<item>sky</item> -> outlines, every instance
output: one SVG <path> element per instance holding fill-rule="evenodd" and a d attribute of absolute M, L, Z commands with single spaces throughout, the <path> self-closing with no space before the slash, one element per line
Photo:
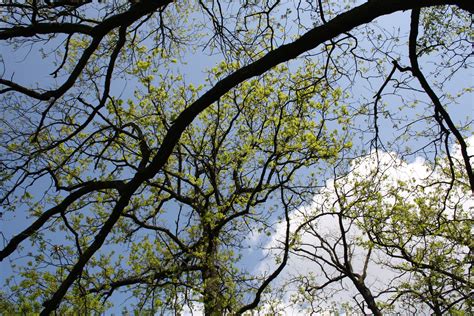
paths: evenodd
<path fill-rule="evenodd" d="M 7 66 L 6 77 L 13 75 L 20 83 L 31 84 L 35 82 L 53 82 L 49 74 L 51 70 L 49 61 L 43 61 L 41 55 L 35 50 L 30 50 L 27 46 L 23 49 L 21 54 L 13 52 L 4 46 L 0 46 L 0 52 Z M 192 61 L 185 66 L 183 71 L 186 75 L 187 81 L 199 84 L 205 77 L 203 69 L 211 66 L 219 60 L 218 56 L 209 57 L 199 56 L 199 58 L 190 53 L 184 59 Z M 421 157 L 411 157 L 408 161 L 404 161 L 401 167 L 393 168 L 393 176 L 396 180 L 401 174 L 423 176 L 422 168 L 425 160 Z M 462 120 L 468 115 L 472 116 L 474 109 L 474 98 L 472 93 L 462 96 L 460 106 L 451 107 L 450 111 L 458 120 Z M 0 227 L 2 233 L 6 236 L 10 236 L 19 229 L 28 226 L 23 213 L 18 213 L 15 218 L 9 218 L 7 222 L 3 219 Z M 383 28 L 397 28 L 401 25 L 408 26 L 408 13 L 398 13 L 378 20 Z M 474 83 L 472 69 L 466 79 L 466 72 L 454 78 L 449 86 L 454 93 L 458 87 L 470 81 L 471 87 Z M 124 97 L 132 95 L 132 82 L 125 83 L 121 82 L 116 88 L 116 93 L 121 93 Z M 264 243 L 268 246 L 276 242 L 278 232 L 273 239 L 267 240 L 268 238 L 255 235 L 252 242 L 256 244 Z M 12 272 L 6 261 L 2 263 L 2 271 L 0 277 L 0 282 Z M 272 261 L 268 259 L 259 263 L 255 272 L 267 270 L 267 266 L 272 267 Z M 294 270 L 311 270 L 305 262 L 296 261 L 292 265 Z M 392 136 L 393 131 L 387 124 L 382 127 L 381 134 L 387 135 L 387 139 Z M 364 95 L 374 87 L 356 85 L 356 89 Z M 262 258 L 263 253 L 256 253 L 254 259 L 247 259 L 250 266 L 254 266 L 255 262 Z M 291 274 L 290 269 L 287 269 L 282 279 Z M 286 307 L 288 315 L 292 315 L 291 307 Z M 364 163 L 370 164 L 372 155 Z M 277 225 L 275 230 L 280 231 L 281 227 Z M 384 157 L 389 153 L 380 153 Z M 329 180 L 326 189 L 330 189 Z M 117 296 L 116 301 L 119 301 L 121 296 Z M 469 139 L 472 145 L 473 138 Z M 409 145 L 411 140 L 407 140 Z"/>

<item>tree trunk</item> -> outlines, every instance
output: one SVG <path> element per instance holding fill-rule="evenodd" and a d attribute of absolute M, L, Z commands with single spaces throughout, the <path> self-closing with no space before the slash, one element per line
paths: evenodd
<path fill-rule="evenodd" d="M 374 298 L 369 288 L 366 287 L 363 281 L 359 280 L 356 275 L 351 275 L 350 277 L 356 287 L 361 295 L 362 295 L 369 308 L 373 314 L 373 315 L 378 316 L 382 316 L 382 314 L 376 303 Z"/>
<path fill-rule="evenodd" d="M 217 253 L 216 236 L 209 236 L 208 246 L 206 252 L 207 257 L 204 260 L 205 269 L 203 270 L 202 275 L 204 287 L 203 290 L 204 316 L 222 316 L 224 313 L 224 303 L 221 291 L 222 282 L 219 273 L 217 265 Z"/>

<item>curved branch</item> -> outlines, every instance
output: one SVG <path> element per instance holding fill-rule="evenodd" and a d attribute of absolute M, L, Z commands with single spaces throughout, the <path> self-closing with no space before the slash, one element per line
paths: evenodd
<path fill-rule="evenodd" d="M 107 189 L 116 189 L 120 191 L 123 185 L 123 181 L 107 181 L 105 182 L 92 182 L 72 193 L 65 198 L 61 203 L 41 214 L 39 218 L 27 228 L 11 239 L 5 248 L 0 251 L 0 262 L 14 252 L 20 244 L 23 241 L 28 238 L 41 228 L 52 216 L 63 212 L 73 203 L 82 197 L 92 192 Z"/>
<path fill-rule="evenodd" d="M 241 315 L 246 312 L 257 307 L 260 302 L 262 293 L 274 279 L 276 279 L 285 267 L 287 263 L 289 255 L 290 245 L 290 229 L 289 206 L 291 200 L 286 202 L 284 197 L 283 188 L 281 188 L 281 199 L 284 206 L 285 212 L 285 216 L 286 226 L 284 246 L 283 252 L 283 257 L 281 262 L 278 266 L 276 270 L 267 278 L 264 281 L 257 290 L 254 300 L 250 303 L 242 307 L 237 311 L 236 315 Z"/>
<path fill-rule="evenodd" d="M 461 151 L 472 194 L 474 195 L 474 175 L 467 149 L 467 145 L 463 137 L 452 120 L 449 114 L 443 106 L 439 98 L 429 84 L 422 72 L 419 66 L 416 50 L 420 9 L 414 9 L 411 15 L 411 19 L 409 43 L 409 54 L 412 72 L 435 106 L 435 112 L 440 114 L 443 119 L 446 123 L 449 129 L 453 134 L 461 147 Z M 442 125 L 442 122 L 437 122 L 441 125 Z"/>
<path fill-rule="evenodd" d="M 40 93 L 32 89 L 23 86 L 9 80 L 0 79 L 0 83 L 8 88 L 0 90 L 0 94 L 12 91 L 18 92 L 35 99 L 45 101 L 51 100 L 52 103 L 66 93 L 74 84 L 87 64 L 93 54 L 99 46 L 105 36 L 118 27 L 127 27 L 146 15 L 153 12 L 160 7 L 164 7 L 173 1 L 171 0 L 160 0 L 158 1 L 148 1 L 142 4 L 134 6 L 129 10 L 123 13 L 112 16 L 96 26 L 92 28 L 88 26 L 77 24 L 65 24 L 65 28 L 61 33 L 59 25 L 53 24 L 50 28 L 51 32 L 46 32 L 47 26 L 37 29 L 43 31 L 41 34 L 62 33 L 71 34 L 78 33 L 87 34 L 85 32 L 93 38 L 90 45 L 85 49 L 71 73 L 64 83 L 56 89 L 47 91 Z M 20 34 L 27 33 L 33 36 L 37 34 L 33 33 L 36 30 L 34 25 L 25 29 L 16 27 Z M 8 38 L 12 39 L 13 35 L 7 33 Z M 82 32 L 74 32 L 75 29 Z M 2 33 L 11 31 L 7 30 Z"/>

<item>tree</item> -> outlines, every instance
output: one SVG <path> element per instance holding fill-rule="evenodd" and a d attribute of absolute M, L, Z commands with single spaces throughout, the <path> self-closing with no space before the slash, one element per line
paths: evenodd
<path fill-rule="evenodd" d="M 334 179 L 316 196 L 312 205 L 304 209 L 295 220 L 303 223 L 296 228 L 298 241 L 293 253 L 308 265 L 317 265 L 318 269 L 312 269 L 317 275 L 299 274 L 292 279 L 302 291 L 298 300 L 304 303 L 310 300 L 324 300 L 326 296 L 353 288 L 355 306 L 351 309 L 360 309 L 361 313 L 386 314 L 392 311 L 408 311 L 419 314 L 468 314 L 472 308 L 471 292 L 472 280 L 470 273 L 472 262 L 472 246 L 470 242 L 472 216 L 469 209 L 469 188 L 465 178 L 460 177 L 450 190 L 451 180 L 449 161 L 446 156 L 437 165 L 419 161 L 409 164 L 396 157 L 396 153 L 374 152 L 369 156 L 360 158 L 351 162 L 351 170 L 347 176 Z M 459 148 L 453 155 L 456 173 L 462 174 L 462 159 Z"/>
<path fill-rule="evenodd" d="M 24 289 L 3 294 L 17 303 L 28 296 L 24 311 L 39 310 L 46 315 L 60 308 L 74 312 L 102 311 L 108 306 L 89 293 L 112 294 L 118 287 L 135 285 L 140 308 L 155 308 L 155 297 L 164 298 L 164 308 L 178 310 L 201 294 L 207 315 L 228 311 L 240 313 L 258 306 L 262 293 L 286 265 L 290 242 L 287 234 L 281 263 L 274 272 L 262 278 L 239 273 L 231 264 L 235 259 L 231 252 L 244 246 L 242 234 L 260 225 L 267 228 L 273 219 L 266 200 L 279 204 L 281 217 L 316 191 L 316 182 L 296 184 L 302 170 L 331 165 L 339 152 L 350 147 L 346 135 L 352 115 L 368 113 L 371 120 L 372 147 L 386 146 L 379 128 L 382 114 L 388 116 L 392 110 L 379 104 L 394 81 L 393 93 L 404 97 L 400 89 L 419 89 L 411 79 L 415 79 L 429 98 L 431 113 L 423 121 L 436 123 L 438 131 L 417 136 L 430 140 L 423 150 L 438 150 L 442 144 L 447 155 L 453 139 L 460 145 L 463 171 L 474 193 L 474 178 L 463 130 L 451 117 L 443 103 L 455 98 L 437 94 L 420 68 L 420 58 L 437 54 L 450 57 L 436 64 L 436 72 L 449 77 L 470 64 L 465 49 L 469 43 L 467 15 L 474 12 L 472 0 L 377 1 L 361 4 L 313 3 L 247 2 L 239 4 L 216 1 L 206 3 L 159 1 L 88 3 L 11 2 L 0 5 L 3 15 L 0 38 L 5 46 L 22 54 L 28 46 L 50 62 L 53 80 L 23 84 L 15 76 L 11 61 L 4 56 L 0 92 L 2 102 L 1 201 L 5 216 L 30 212 L 33 222 L 7 237 L 0 259 L 13 258 L 25 244 L 34 251 L 25 255 L 33 260 L 20 263 Z M 396 51 L 383 45 L 396 42 L 398 38 L 370 37 L 375 52 L 367 55 L 359 44 L 360 27 L 383 15 L 405 10 L 413 10 L 406 65 Z M 181 62 L 198 49 L 219 55 L 225 62 L 212 70 L 203 88 L 180 83 Z M 343 106 L 356 82 L 355 76 L 362 79 L 385 78 L 376 91 L 372 111 L 360 104 L 351 108 Z M 128 98 L 120 97 L 120 85 L 126 82 L 143 86 Z M 131 263 L 123 264 L 120 254 L 129 243 Z M 178 209 L 172 219 L 159 213 L 164 206 Z M 451 185 L 460 178 L 449 158 Z M 387 76 L 379 52 L 394 66 Z M 404 135 L 411 134 L 414 118 L 404 125 Z M 145 241 L 146 230 L 155 232 L 154 241 Z M 146 258 L 160 269 L 137 263 Z M 417 35 L 421 11 L 424 34 Z M 68 237 L 71 242 L 59 243 L 53 239 Z M 284 28 L 295 20 L 295 31 Z M 299 61 L 283 66 L 281 65 L 300 56 Z M 49 268 L 37 274 L 45 262 Z M 123 267 L 136 268 L 134 275 Z M 200 34 L 212 29 L 211 37 Z M 234 143 L 239 140 L 243 147 L 239 150 Z M 447 81 L 440 80 L 441 91 Z M 252 213 L 261 206 L 265 211 Z"/>

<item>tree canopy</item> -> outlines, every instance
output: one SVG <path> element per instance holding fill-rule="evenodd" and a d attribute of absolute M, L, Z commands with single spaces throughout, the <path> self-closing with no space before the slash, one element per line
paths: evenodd
<path fill-rule="evenodd" d="M 468 314 L 472 307 L 472 197 L 474 193 L 473 153 L 469 146 L 472 105 L 472 73 L 474 4 L 471 0 L 267 1 L 48 1 L 25 0 L 0 3 L 0 108 L 0 193 L 2 232 L 0 259 L 5 269 L 0 307 L 8 313 L 100 314 L 111 310 L 139 314 L 184 314 L 199 311 L 206 315 L 276 314 L 285 303 L 308 313 L 322 311 L 328 298 L 346 294 L 342 308 L 380 315 L 401 310 L 432 314 Z M 398 168 L 417 156 L 423 159 L 420 178 L 400 176 Z M 271 262 L 264 268 L 257 262 Z"/>

